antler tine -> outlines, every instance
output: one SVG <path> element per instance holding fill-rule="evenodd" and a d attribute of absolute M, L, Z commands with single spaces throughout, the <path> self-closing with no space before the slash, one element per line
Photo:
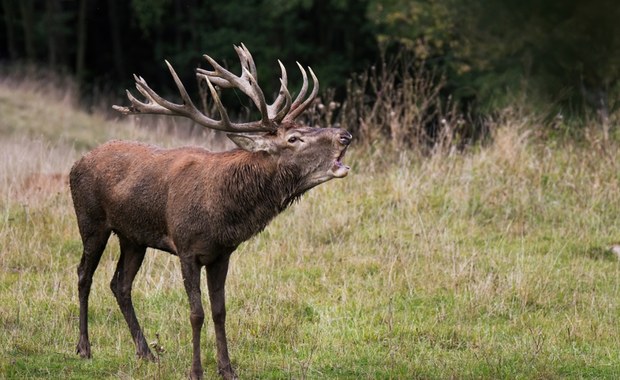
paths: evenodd
<path fill-rule="evenodd" d="M 197 71 L 199 74 L 209 76 L 212 83 L 223 88 L 229 88 L 238 87 L 240 79 L 245 79 L 243 72 L 243 68 L 247 68 L 256 82 L 257 80 L 257 71 L 252 57 L 249 51 L 242 43 L 240 47 L 233 45 L 233 46 L 239 58 L 242 68 L 242 75 L 238 77 L 228 70 L 224 68 L 212 58 L 205 54 L 203 56 L 215 70 L 209 70 L 198 68 Z"/>
<path fill-rule="evenodd" d="M 126 115 L 140 113 L 146 114 L 151 113 L 164 114 L 173 115 L 172 111 L 166 109 L 151 101 L 151 103 L 146 103 L 142 102 L 133 96 L 129 90 L 126 90 L 126 94 L 132 105 L 129 107 L 114 105 L 113 104 L 112 108 Z M 144 94 L 138 86 L 137 87 L 139 91 Z M 146 97 L 148 98 L 148 94 Z"/>
<path fill-rule="evenodd" d="M 250 52 L 242 42 L 240 47 L 234 46 L 234 47 L 238 54 L 243 66 L 243 60 L 245 60 L 246 66 L 256 81 L 258 81 L 258 75 L 255 63 L 252 56 Z"/>
<path fill-rule="evenodd" d="M 253 90 L 252 94 L 255 96 L 251 96 L 248 94 L 253 100 L 256 98 L 255 105 L 259 108 L 263 122 L 269 124 L 269 118 L 266 101 L 263 93 L 258 84 L 256 80 L 252 75 L 246 68 L 242 68 L 243 73 L 242 76 L 245 75 L 252 90 Z"/>
<path fill-rule="evenodd" d="M 301 89 L 299 94 L 296 98 L 291 107 L 291 111 L 284 118 L 281 122 L 288 122 L 294 120 L 302 114 L 316 97 L 318 93 L 319 87 L 319 82 L 316 76 L 311 68 L 309 66 L 308 69 L 313 81 L 313 89 L 310 95 L 302 104 L 301 101 L 307 90 L 308 85 L 307 80 L 307 76 L 305 71 L 299 63 L 298 64 L 301 70 L 304 81 Z"/>
<path fill-rule="evenodd" d="M 256 83 L 256 80 L 244 66 L 242 61 L 242 76 L 237 76 L 224 68 L 208 55 L 204 55 L 204 57 L 215 70 L 213 71 L 197 68 L 198 73 L 209 77 L 209 78 L 213 84 L 226 88 L 234 87 L 238 88 L 252 99 L 256 106 L 260 108 L 261 98 L 265 98 L 259 87 L 257 92 L 253 89 L 252 82 Z"/>
<path fill-rule="evenodd" d="M 231 88 L 235 87 L 235 83 L 231 82 L 229 78 L 225 78 L 221 77 L 222 73 L 226 72 L 232 76 L 235 76 L 226 70 L 222 67 L 214 60 L 206 54 L 202 56 L 213 66 L 215 70 L 208 70 L 200 68 L 196 69 L 198 75 L 209 76 L 212 83 L 223 88 Z"/>
<path fill-rule="evenodd" d="M 303 80 L 302 88 L 301 88 L 292 105 L 291 108 L 293 111 L 301 104 L 304 97 L 307 91 L 308 87 L 308 80 L 306 72 L 299 62 L 296 62 L 301 72 Z"/>
<path fill-rule="evenodd" d="M 143 102 L 134 97 L 129 90 L 126 90 L 128 98 L 132 104 L 130 107 L 117 106 L 113 106 L 114 109 L 125 114 L 132 114 L 136 113 L 149 114 L 157 114 L 174 115 L 173 111 L 160 105 L 158 101 L 154 98 L 152 94 L 157 95 L 154 91 L 153 92 L 143 78 L 134 74 L 134 79 L 136 83 L 136 88 L 149 102 Z M 146 90 L 148 88 L 150 92 Z"/>
<path fill-rule="evenodd" d="M 222 121 L 223 123 L 230 124 L 230 120 L 226 111 L 216 90 L 210 80 L 208 76 L 203 76 L 206 81 L 219 113 Z"/>
<path fill-rule="evenodd" d="M 140 92 L 152 102 L 160 106 L 159 108 L 151 107 L 148 108 L 155 110 L 165 109 L 167 114 L 177 114 L 188 117 L 199 123 L 213 128 L 221 126 L 219 122 L 206 116 L 198 111 L 189 96 L 184 86 L 170 63 L 166 59 L 165 62 L 171 74 L 183 101 L 183 104 L 177 104 L 164 99 L 148 86 L 145 80 L 141 77 L 136 82 L 136 86 Z"/>
<path fill-rule="evenodd" d="M 269 117 L 273 119 L 277 122 L 280 122 L 286 115 L 289 112 L 291 104 L 291 96 L 289 90 L 288 92 L 287 83 L 288 81 L 286 69 L 280 60 L 278 60 L 279 65 L 281 69 L 281 76 L 280 80 L 281 84 L 279 92 L 277 97 L 272 104 L 268 106 Z M 278 111 L 278 109 L 282 106 L 282 102 L 286 102 L 285 103 L 284 107 Z"/>
<path fill-rule="evenodd" d="M 144 81 L 145 90 L 151 94 L 151 95 L 158 104 L 173 111 L 182 112 L 187 112 L 191 114 L 198 111 L 194 105 L 185 88 L 183 84 L 175 71 L 169 61 L 165 60 L 165 62 L 169 70 L 178 89 L 180 94 L 183 101 L 183 105 L 178 105 L 174 103 L 168 101 L 162 98 L 150 88 L 151 87 L 146 86 L 146 82 Z"/>

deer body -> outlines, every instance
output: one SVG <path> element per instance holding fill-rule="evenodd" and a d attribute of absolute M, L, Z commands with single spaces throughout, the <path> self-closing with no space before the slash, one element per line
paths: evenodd
<path fill-rule="evenodd" d="M 174 149 L 165 149 L 133 142 L 114 141 L 98 147 L 76 163 L 70 175 L 75 207 L 87 213 L 98 221 L 105 220 L 105 226 L 113 232 L 125 235 L 137 244 L 155 248 L 178 255 L 192 249 L 192 245 L 205 240 L 209 244 L 233 248 L 264 229 L 268 222 L 286 207 L 288 200 L 296 197 L 297 174 L 294 169 L 282 170 L 266 153 L 251 153 L 241 150 L 219 153 L 213 153 L 199 147 L 185 147 Z"/>
<path fill-rule="evenodd" d="M 132 107 L 115 107 L 123 113 L 149 113 L 186 116 L 206 127 L 231 132 L 228 136 L 240 149 L 215 154 L 199 147 L 164 149 L 142 143 L 113 141 L 96 148 L 76 162 L 70 173 L 70 187 L 84 249 L 78 271 L 80 337 L 76 352 L 83 357 L 91 358 L 91 347 L 88 332 L 88 300 L 93 276 L 111 233 L 118 235 L 121 253 L 116 270 L 110 285 L 129 328 L 139 357 L 154 360 L 136 316 L 131 299 L 132 283 L 143 261 L 147 246 L 169 252 L 180 258 L 184 286 L 189 298 L 193 353 L 190 375 L 191 379 L 202 379 L 200 335 L 205 316 L 202 304 L 200 281 L 202 267 L 206 267 L 209 298 L 216 339 L 218 370 L 225 379 L 237 378 L 229 359 L 225 327 L 225 283 L 230 255 L 238 245 L 264 229 L 271 220 L 309 189 L 331 179 L 345 177 L 349 169 L 341 161 L 351 140 L 349 132 L 336 128 L 312 128 L 299 125 L 294 121 L 317 95 L 318 82 L 311 70 L 315 86 L 309 98 L 304 100 L 307 87 L 306 72 L 300 67 L 305 82 L 299 94 L 292 102 L 286 86 L 286 72 L 282 66 L 281 91 L 274 103 L 268 106 L 256 81 L 256 71 L 250 52 L 244 46 L 236 49 L 241 61 L 243 74 L 237 77 L 206 56 L 215 71 L 197 70 L 209 86 L 220 115 L 220 120 L 211 119 L 195 108 L 173 69 L 169 67 L 183 99 L 183 104 L 170 103 L 151 90 L 142 78 L 136 77 L 137 88 L 147 99 L 146 104 L 130 96 Z M 237 87 L 254 101 L 262 116 L 260 121 L 245 123 L 231 123 L 211 82 L 223 87 Z"/>

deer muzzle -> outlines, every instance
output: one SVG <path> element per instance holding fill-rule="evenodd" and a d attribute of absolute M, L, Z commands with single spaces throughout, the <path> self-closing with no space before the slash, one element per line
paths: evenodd
<path fill-rule="evenodd" d="M 341 162 L 345 155 L 347 149 L 352 139 L 352 135 L 348 132 L 343 130 L 338 138 L 338 141 L 343 147 L 339 154 L 336 158 L 330 170 L 332 175 L 336 178 L 343 178 L 349 173 L 350 167 Z"/>

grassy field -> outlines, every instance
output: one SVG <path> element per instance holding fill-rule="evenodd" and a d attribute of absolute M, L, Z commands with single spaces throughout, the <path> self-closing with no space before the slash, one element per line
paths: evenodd
<path fill-rule="evenodd" d="M 352 379 L 620 379 L 620 263 L 609 247 L 620 241 L 620 191 L 619 144 L 599 141 L 595 130 L 582 142 L 542 141 L 536 125 L 509 119 L 495 129 L 493 142 L 459 154 L 424 157 L 392 153 L 380 143 L 362 151 L 353 149 L 345 161 L 353 166 L 349 177 L 319 186 L 274 221 L 262 234 L 241 246 L 233 256 L 227 285 L 228 333 L 232 360 L 241 378 Z M 185 379 L 191 358 L 189 309 L 177 259 L 162 252 L 150 252 L 134 285 L 134 303 L 149 343 L 157 340 L 165 349 L 158 364 L 136 360 L 131 336 L 108 286 L 119 254 L 116 239 L 111 239 L 95 277 L 91 295 L 90 322 L 93 360 L 80 360 L 74 352 L 78 336 L 77 266 L 82 249 L 65 180 L 70 166 L 85 150 L 111 138 L 130 138 L 170 145 L 197 143 L 158 132 L 149 133 L 128 122 L 107 121 L 75 110 L 69 97 L 28 86 L 0 82 L 0 378 L 15 379 Z M 203 361 L 207 378 L 217 379 L 213 328 L 208 318 L 203 332 Z"/>

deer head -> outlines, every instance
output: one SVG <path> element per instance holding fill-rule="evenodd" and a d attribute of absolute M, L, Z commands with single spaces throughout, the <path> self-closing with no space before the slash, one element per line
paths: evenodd
<path fill-rule="evenodd" d="M 211 118 L 196 108 L 171 64 L 166 60 L 167 65 L 179 91 L 183 104 L 176 104 L 163 98 L 150 88 L 142 77 L 134 75 L 137 90 L 146 97 L 146 102 L 139 101 L 127 90 L 127 95 L 132 104 L 130 107 L 113 106 L 113 108 L 125 114 L 154 114 L 184 116 L 205 127 L 226 132 L 228 137 L 240 148 L 249 152 L 260 152 L 274 157 L 279 165 L 293 167 L 304 178 L 300 188 L 304 191 L 333 178 L 341 178 L 346 176 L 350 168 L 341 161 L 352 138 L 349 132 L 341 129 L 308 127 L 301 125 L 295 121 L 312 103 L 316 99 L 319 88 L 319 81 L 311 68 L 307 68 L 313 81 L 313 89 L 306 99 L 309 84 L 306 70 L 297 62 L 303 79 L 302 88 L 293 102 L 287 86 L 287 72 L 282 62 L 278 61 L 281 70 L 280 89 L 276 99 L 269 105 L 257 81 L 257 71 L 252 55 L 243 44 L 234 47 L 240 60 L 242 73 L 238 76 L 224 68 L 208 55 L 203 56 L 214 70 L 197 69 L 197 77 L 206 81 L 219 115 L 219 119 Z M 214 86 L 225 88 L 237 88 L 249 97 L 260 112 L 261 120 L 239 123 L 231 122 L 227 113 Z"/>

